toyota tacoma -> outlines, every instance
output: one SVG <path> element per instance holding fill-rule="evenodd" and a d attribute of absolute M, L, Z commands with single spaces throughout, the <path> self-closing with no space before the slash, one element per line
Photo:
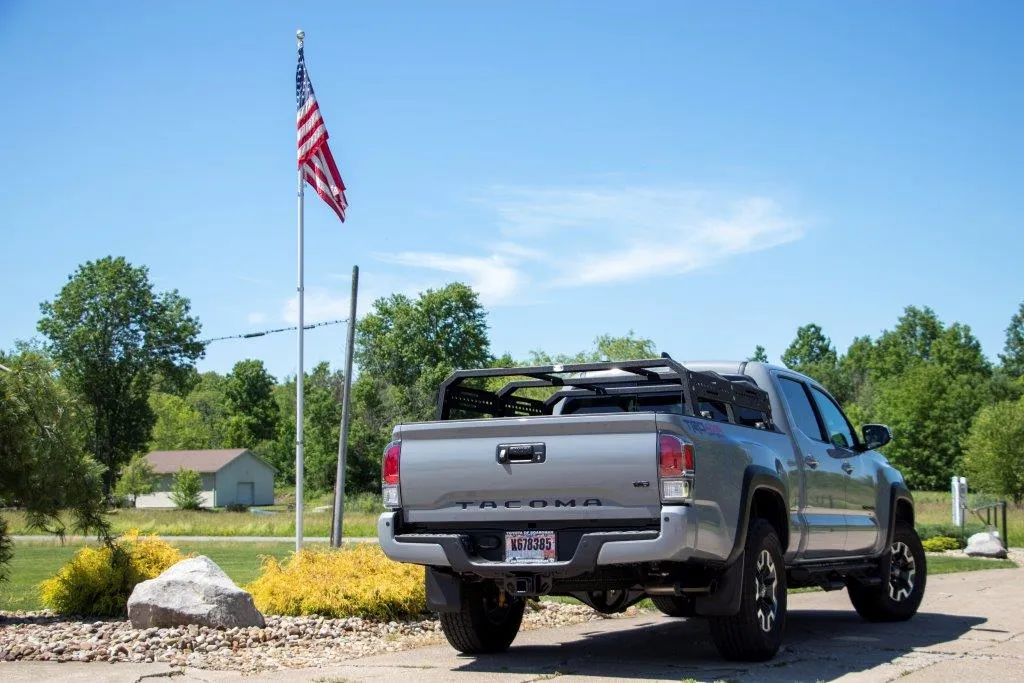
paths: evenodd
<path fill-rule="evenodd" d="M 780 647 L 785 629 L 788 588 L 814 586 L 829 590 L 846 589 L 855 610 L 868 621 L 900 621 L 915 615 L 927 583 L 925 556 L 915 529 L 913 499 L 901 475 L 877 450 L 893 439 L 888 427 L 869 423 L 857 434 L 835 399 L 819 382 L 785 368 L 754 362 L 678 362 L 663 354 L 662 359 L 457 371 L 440 388 L 437 421 L 398 425 L 382 457 L 382 490 L 386 511 L 377 521 L 382 551 L 393 560 L 424 565 L 428 609 L 436 611 L 449 644 L 463 653 L 480 654 L 507 650 L 518 632 L 527 600 L 547 595 L 571 596 L 603 613 L 617 613 L 646 598 L 668 616 L 707 618 L 714 644 L 725 659 L 751 661 L 770 659 Z"/>

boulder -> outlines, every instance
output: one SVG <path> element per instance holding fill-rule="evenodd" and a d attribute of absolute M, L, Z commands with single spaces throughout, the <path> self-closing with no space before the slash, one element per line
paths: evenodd
<path fill-rule="evenodd" d="M 251 595 L 238 587 L 212 560 L 203 555 L 178 562 L 157 577 L 137 584 L 127 602 L 129 620 L 135 628 L 164 627 L 192 624 L 215 627 L 263 627 L 265 622 L 262 614 L 256 609 Z"/>
<path fill-rule="evenodd" d="M 1004 559 L 1008 556 L 1004 547 L 1003 547 L 998 533 L 993 531 L 987 531 L 974 534 L 969 537 L 965 553 L 969 556 L 995 558 Z"/>

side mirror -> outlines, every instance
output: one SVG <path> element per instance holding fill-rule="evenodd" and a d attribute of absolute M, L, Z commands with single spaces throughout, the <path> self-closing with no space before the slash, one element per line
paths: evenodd
<path fill-rule="evenodd" d="M 883 447 L 891 441 L 893 437 L 891 431 L 888 426 L 880 424 L 867 424 L 862 427 L 863 442 L 865 450 L 871 450 Z"/>

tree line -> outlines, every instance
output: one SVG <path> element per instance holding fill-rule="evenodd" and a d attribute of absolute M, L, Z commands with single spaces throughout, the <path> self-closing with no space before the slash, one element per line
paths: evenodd
<path fill-rule="evenodd" d="M 242 359 L 228 373 L 198 372 L 195 365 L 204 355 L 200 320 L 191 312 L 189 300 L 176 291 L 156 292 L 145 269 L 118 258 L 108 257 L 80 265 L 52 300 L 41 303 L 40 342 L 18 342 L 12 351 L 0 354 L 0 392 L 0 505 L 23 505 L 40 527 L 63 532 L 57 510 L 71 507 L 78 528 L 102 528 L 102 501 L 131 460 L 151 450 L 248 448 L 277 468 L 279 482 L 294 482 L 295 377 L 274 378 L 260 359 Z M 884 452 L 916 489 L 945 489 L 952 474 L 966 471 L 976 484 L 1021 502 L 1024 490 L 1024 302 L 1008 325 L 1005 346 L 996 363 L 989 362 L 967 324 L 942 322 L 929 307 L 908 306 L 892 328 L 874 337 L 856 337 L 842 354 L 817 323 L 803 325 L 780 357 L 782 363 L 823 383 L 841 403 L 854 423 L 880 422 L 891 425 L 897 438 Z M 412 297 L 397 293 L 377 300 L 357 325 L 352 415 L 345 485 L 350 492 L 377 490 L 381 454 L 395 423 L 433 419 L 439 383 L 454 369 L 629 359 L 658 356 L 657 344 L 634 334 L 599 336 L 589 350 L 554 356 L 538 348 L 522 359 L 492 353 L 485 310 L 471 287 L 456 283 Z M 341 371 L 321 362 L 305 375 L 305 423 L 306 485 L 315 491 L 333 488 L 344 378 Z M 767 361 L 767 350 L 758 344 L 750 360 Z"/>

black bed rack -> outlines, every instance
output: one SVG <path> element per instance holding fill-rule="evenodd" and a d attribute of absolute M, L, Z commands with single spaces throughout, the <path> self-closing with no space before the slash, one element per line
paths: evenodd
<path fill-rule="evenodd" d="M 767 394 L 752 383 L 732 380 L 714 372 L 691 371 L 674 359 L 664 358 L 655 359 L 505 368 L 491 368 L 456 371 L 442 383 L 439 393 L 438 419 L 449 420 L 453 410 L 504 417 L 551 415 L 556 402 L 567 395 L 561 391 L 544 400 L 515 395 L 520 389 L 567 387 L 601 396 L 617 385 L 643 392 L 658 390 L 662 392 L 671 387 L 678 386 L 685 413 L 692 415 L 701 402 L 714 401 L 730 406 L 738 406 L 763 412 L 769 425 L 771 421 L 771 410 Z M 464 384 L 468 380 L 493 378 L 498 377 L 515 378 L 495 392 Z M 601 372 L 618 369 L 623 374 L 588 376 L 582 373 Z"/>

